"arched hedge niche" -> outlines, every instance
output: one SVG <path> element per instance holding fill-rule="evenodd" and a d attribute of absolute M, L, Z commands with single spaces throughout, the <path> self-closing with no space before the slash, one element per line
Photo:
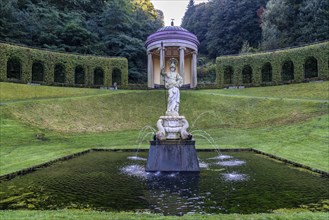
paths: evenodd
<path fill-rule="evenodd" d="M 18 58 L 10 58 L 7 62 L 7 79 L 12 80 L 21 80 L 22 67 L 21 62 Z"/>
<path fill-rule="evenodd" d="M 40 82 L 44 81 L 44 67 L 43 63 L 39 62 L 34 62 L 32 66 L 32 82 Z"/>
<path fill-rule="evenodd" d="M 262 67 L 261 73 L 262 75 L 262 82 L 272 82 L 272 67 L 271 63 L 267 62 L 268 63 L 265 63 Z"/>
<path fill-rule="evenodd" d="M 113 85 L 116 81 L 117 85 L 121 85 L 121 70 L 117 68 L 114 68 L 112 72 L 112 83 Z"/>
<path fill-rule="evenodd" d="M 56 64 L 54 68 L 54 82 L 57 83 L 65 83 L 65 69 L 64 65 L 60 64 Z"/>
<path fill-rule="evenodd" d="M 242 74 L 242 80 L 243 84 L 248 84 L 252 83 L 252 69 L 250 65 L 246 65 L 243 67 Z"/>
<path fill-rule="evenodd" d="M 314 78 L 318 77 L 318 63 L 316 58 L 312 56 L 307 58 L 306 58 L 304 66 L 304 75 L 305 79 Z"/>
<path fill-rule="evenodd" d="M 292 61 L 290 60 L 288 60 L 284 62 L 282 66 L 281 77 L 282 81 L 289 81 L 294 79 L 294 65 Z"/>
<path fill-rule="evenodd" d="M 224 69 L 224 84 L 233 84 L 233 73 L 234 75 L 233 67 L 231 66 L 226 66 Z"/>
<path fill-rule="evenodd" d="M 104 72 L 101 68 L 97 67 L 96 69 L 95 67 L 94 74 L 94 85 L 104 85 Z"/>
<path fill-rule="evenodd" d="M 75 69 L 75 84 L 79 84 L 81 85 L 85 84 L 85 71 L 83 67 L 81 66 L 77 66 Z"/>

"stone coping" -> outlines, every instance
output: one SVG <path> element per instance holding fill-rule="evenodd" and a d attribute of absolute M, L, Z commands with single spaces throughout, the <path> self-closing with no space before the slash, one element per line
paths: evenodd
<path fill-rule="evenodd" d="M 40 168 L 47 167 L 57 162 L 72 159 L 81 155 L 91 152 L 95 151 L 122 152 L 148 152 L 150 149 L 116 149 L 96 148 L 92 148 L 87 150 L 72 154 L 62 157 L 43 163 L 10 173 L 6 174 L 0 176 L 0 182 L 10 180 L 18 176 L 22 176 L 35 171 Z M 251 148 L 227 148 L 219 150 L 221 152 L 252 152 L 267 156 L 274 159 L 285 163 L 290 164 L 296 167 L 302 168 L 319 174 L 323 177 L 329 178 L 329 172 L 324 171 L 308 166 L 279 157 L 262 151 Z M 199 152 L 218 152 L 217 149 L 195 149 Z"/>
<path fill-rule="evenodd" d="M 195 140 L 180 140 L 182 139 L 174 140 L 176 139 L 170 140 L 171 139 L 167 140 L 156 140 L 150 141 L 150 144 L 155 146 L 160 145 L 178 145 L 182 146 L 187 145 L 195 145 Z"/>
<path fill-rule="evenodd" d="M 185 116 L 160 116 L 160 119 L 185 119 Z"/>

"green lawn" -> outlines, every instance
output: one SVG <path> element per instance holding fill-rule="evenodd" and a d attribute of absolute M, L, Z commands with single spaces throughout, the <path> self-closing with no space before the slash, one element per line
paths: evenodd
<path fill-rule="evenodd" d="M 316 82 L 296 84 L 276 86 L 263 87 L 243 89 L 233 89 L 211 90 L 200 90 L 200 92 L 207 93 L 212 93 L 224 95 L 241 96 L 265 97 L 277 98 L 300 99 L 329 100 L 329 80 L 324 82 Z"/>
<path fill-rule="evenodd" d="M 66 134 L 49 131 L 28 126 L 11 119 L 3 119 L 1 128 L 2 136 L 1 140 L 0 163 L 1 167 L 0 172 L 1 175 L 12 172 L 70 154 L 85 150 L 91 148 L 124 149 L 149 148 L 148 142 L 152 137 L 150 128 L 144 132 L 146 136 L 144 141 L 138 139 L 140 130 L 130 130 L 95 133 L 82 133 Z M 329 166 L 327 158 L 329 158 L 328 146 L 329 144 L 327 137 L 329 136 L 328 127 L 329 115 L 323 115 L 295 125 L 279 126 L 255 128 L 214 128 L 201 131 L 193 128 L 198 149 L 218 147 L 219 148 L 253 148 L 285 158 L 315 168 L 329 172 Z M 45 133 L 46 140 L 37 140 L 36 134 Z M 214 145 L 203 138 L 209 134 L 215 141 Z M 16 160 L 18 156 L 21 160 Z"/>
<path fill-rule="evenodd" d="M 34 100 L 50 98 L 76 97 L 81 96 L 85 96 L 98 95 L 105 94 L 103 95 L 114 93 L 130 92 L 131 91 L 117 90 L 118 91 L 108 90 L 95 89 L 81 88 L 59 87 L 39 86 L 24 84 L 9 83 L 5 82 L 0 82 L 0 101 L 3 102 L 19 101 L 26 100 Z"/>
<path fill-rule="evenodd" d="M 34 99 L 43 98 L 60 97 L 77 96 L 81 96 L 99 94 L 103 94 L 109 91 L 106 90 L 88 89 L 61 87 L 36 86 L 24 84 L 20 84 L 0 82 L 0 101 L 19 100 Z"/>
<path fill-rule="evenodd" d="M 1 100 L 0 111 L 1 124 L 0 153 L 0 175 L 9 173 L 90 148 L 124 149 L 149 148 L 148 142 L 152 137 L 152 129 L 146 126 L 154 127 L 159 116 L 165 113 L 165 91 L 108 91 L 96 89 L 69 88 L 38 86 L 33 86 L 9 83 L 0 83 L 1 89 L 0 96 Z M 328 93 L 329 82 L 318 82 L 283 86 L 225 90 L 196 90 L 182 91 L 181 96 L 180 114 L 185 115 L 190 124 L 190 128 L 197 142 L 197 148 L 253 148 L 315 168 L 329 172 L 329 142 L 328 138 L 329 134 Z M 166 218 L 159 216 L 146 214 L 140 215 L 125 213 L 107 213 L 72 211 L 57 211 L 39 212 L 31 211 L 4 211 L 0 213 L 5 219 L 75 219 L 77 215 L 82 219 L 89 219 L 92 215 L 94 219 L 131 219 Z M 290 214 L 228 215 L 220 215 L 206 218 L 215 219 L 221 218 L 230 219 L 323 219 L 328 217 L 327 213 L 294 213 Z M 187 216 L 182 219 L 199 219 L 207 216 Z M 43 133 L 45 138 L 41 140 L 36 137 Z M 213 138 L 214 143 L 210 143 Z M 208 137 L 209 141 L 204 138 Z"/>
<path fill-rule="evenodd" d="M 0 211 L 0 215 L 1 219 L 30 220 L 40 219 L 55 220 L 59 219 L 68 220 L 73 220 L 77 219 L 82 220 L 109 220 L 107 219 L 116 220 L 129 220 L 136 219 L 141 220 L 148 219 L 161 220 L 165 219 L 166 220 L 170 219 L 179 220 L 198 220 L 200 219 L 215 220 L 221 219 L 230 220 L 284 220 L 288 219 L 293 220 L 327 220 L 329 213 L 321 212 L 316 213 L 308 212 L 283 213 L 267 214 L 255 214 L 247 215 L 235 214 L 227 215 L 223 214 L 213 215 L 186 215 L 181 217 L 173 216 L 164 216 L 152 214 L 144 213 L 119 213 L 103 212 L 89 211 L 69 210 L 47 211 L 27 211 L 23 210 L 21 211 Z"/>

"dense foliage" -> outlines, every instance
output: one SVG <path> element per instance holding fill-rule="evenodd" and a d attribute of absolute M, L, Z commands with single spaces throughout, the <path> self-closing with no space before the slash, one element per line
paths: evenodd
<path fill-rule="evenodd" d="M 216 58 L 217 72 L 217 83 L 220 88 L 231 86 L 249 86 L 272 85 L 303 82 L 318 80 L 329 80 L 329 41 L 321 43 L 295 48 L 280 50 L 273 52 L 239 55 L 241 56 L 225 56 Z"/>
<path fill-rule="evenodd" d="M 212 58 L 222 55 L 238 53 L 241 49 L 243 44 L 247 42 L 253 47 L 257 47 L 261 39 L 261 29 L 260 25 L 262 12 L 267 0 L 215 0 L 200 4 L 195 5 L 194 0 L 190 0 L 187 10 L 183 19 L 182 26 L 192 32 L 196 34 L 201 43 L 200 52 Z"/>
<path fill-rule="evenodd" d="M 263 34 L 262 48 L 267 49 L 274 49 L 282 47 L 296 46 L 317 41 L 329 40 L 329 1 L 325 0 L 270 0 L 267 5 L 267 7 L 262 18 L 263 20 L 262 26 Z"/>
<path fill-rule="evenodd" d="M 116 81 L 122 89 L 128 85 L 128 62 L 126 58 L 113 58 L 97 56 L 71 54 L 54 52 L 7 44 L 0 43 L 0 81 L 8 81 L 28 83 L 38 83 L 46 85 L 76 86 L 87 87 L 111 86 Z"/>
<path fill-rule="evenodd" d="M 241 52 L 251 52 L 257 50 L 261 50 L 276 49 L 284 47 L 296 46 L 300 45 L 329 39 L 329 1 L 325 0 L 215 0 L 200 4 L 195 4 L 194 0 L 190 0 L 182 24 L 183 27 L 196 34 L 201 43 L 200 52 L 211 58 L 214 58 L 221 55 L 234 54 Z"/>
<path fill-rule="evenodd" d="M 163 23 L 160 16 L 161 12 L 156 11 L 149 0 L 37 0 L 2 0 L 0 3 L 0 40 L 8 42 L 18 43 L 35 47 L 46 48 L 57 51 L 73 52 L 85 54 L 89 54 L 126 57 L 129 61 L 129 78 L 130 82 L 141 82 L 146 81 L 146 63 L 147 58 L 144 46 L 144 42 L 147 36 L 155 31 L 163 25 Z"/>

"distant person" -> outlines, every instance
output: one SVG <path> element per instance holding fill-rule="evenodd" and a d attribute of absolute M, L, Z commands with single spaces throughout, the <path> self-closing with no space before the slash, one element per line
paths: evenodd
<path fill-rule="evenodd" d="M 114 82 L 113 85 L 114 90 L 117 90 L 117 82 Z"/>

